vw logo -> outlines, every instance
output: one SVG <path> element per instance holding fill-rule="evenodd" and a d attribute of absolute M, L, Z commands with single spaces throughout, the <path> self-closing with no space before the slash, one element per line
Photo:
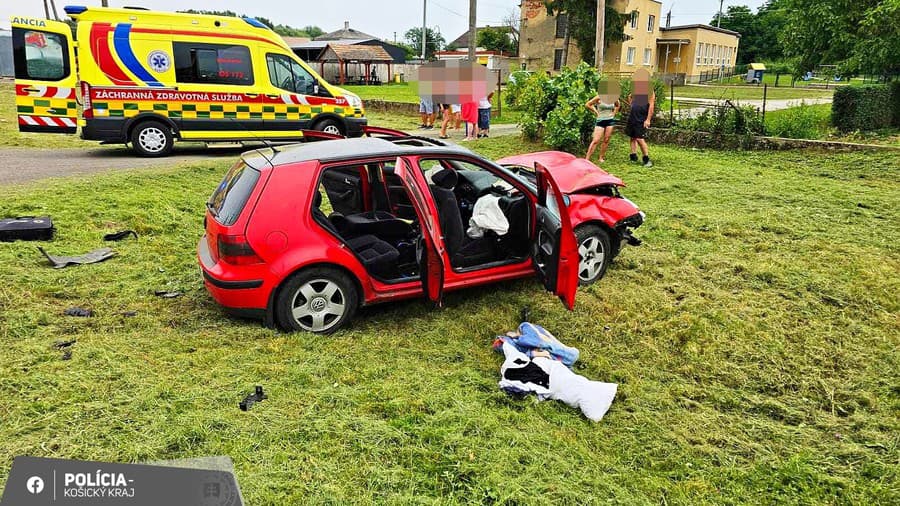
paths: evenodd
<path fill-rule="evenodd" d="M 310 305 L 310 309 L 316 312 L 322 311 L 326 306 L 326 299 L 318 297 L 311 301 Z"/>

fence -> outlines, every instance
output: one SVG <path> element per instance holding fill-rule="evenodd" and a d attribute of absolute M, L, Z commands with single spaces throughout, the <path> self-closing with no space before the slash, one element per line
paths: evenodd
<path fill-rule="evenodd" d="M 656 113 L 656 122 L 668 127 L 689 126 L 697 127 L 697 123 L 712 122 L 712 126 L 725 127 L 723 122 L 728 121 L 735 122 L 731 126 L 740 129 L 747 126 L 748 133 L 765 134 L 765 117 L 768 100 L 768 84 L 759 88 L 760 94 L 758 98 L 752 98 L 737 100 L 728 100 L 676 97 L 676 87 L 674 82 L 669 82 L 667 102 L 663 108 Z"/>

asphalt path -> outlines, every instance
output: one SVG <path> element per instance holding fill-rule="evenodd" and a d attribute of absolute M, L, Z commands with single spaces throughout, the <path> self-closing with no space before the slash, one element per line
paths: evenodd
<path fill-rule="evenodd" d="M 89 148 L 73 148 L 51 149 L 29 148 L 0 148 L 0 186 L 5 186 L 48 178 L 78 175 L 87 175 L 115 170 L 155 168 L 174 166 L 193 161 L 221 160 L 226 163 L 237 159 L 239 154 L 252 148 L 247 147 L 223 148 L 212 148 L 188 146 L 183 147 L 177 146 L 172 155 L 164 158 L 144 158 L 136 156 L 131 150 L 125 148 L 99 147 Z"/>

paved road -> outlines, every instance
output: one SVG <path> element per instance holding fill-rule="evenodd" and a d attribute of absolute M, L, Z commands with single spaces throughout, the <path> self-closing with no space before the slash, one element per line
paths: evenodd
<path fill-rule="evenodd" d="M 212 157 L 225 161 L 236 158 L 240 153 L 249 148 L 226 148 L 178 147 L 172 156 L 164 158 L 145 158 L 137 157 L 127 148 L 99 147 L 91 148 L 40 149 L 36 148 L 0 148 L 0 186 L 53 177 L 90 174 L 120 169 L 136 169 L 177 165 L 190 161 L 208 160 Z"/>
<path fill-rule="evenodd" d="M 192 161 L 203 161 L 211 159 L 219 159 L 225 162 L 235 159 L 243 152 L 257 146 L 218 148 L 207 148 L 200 146 L 181 146 L 177 145 L 173 155 L 165 158 L 142 158 L 137 156 L 130 150 L 123 147 L 98 147 L 54 149 L 24 148 L 0 148 L 0 186 L 20 183 L 48 178 L 78 175 L 86 175 L 114 170 L 154 168 L 178 165 Z M 517 134 L 519 131 L 517 125 L 495 125 L 492 129 L 492 135 L 496 136 Z M 410 131 L 414 135 L 425 136 L 435 138 L 439 136 L 439 129 Z M 461 141 L 464 135 L 457 131 L 450 131 L 450 141 L 465 144 Z"/>

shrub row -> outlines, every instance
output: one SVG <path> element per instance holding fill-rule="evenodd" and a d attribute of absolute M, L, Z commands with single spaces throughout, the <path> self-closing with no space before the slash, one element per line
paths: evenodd
<path fill-rule="evenodd" d="M 832 104 L 832 124 L 843 132 L 876 130 L 888 127 L 898 122 L 897 114 L 900 100 L 900 93 L 894 84 L 888 85 L 880 85 L 846 86 L 838 88 L 835 92 Z"/>

